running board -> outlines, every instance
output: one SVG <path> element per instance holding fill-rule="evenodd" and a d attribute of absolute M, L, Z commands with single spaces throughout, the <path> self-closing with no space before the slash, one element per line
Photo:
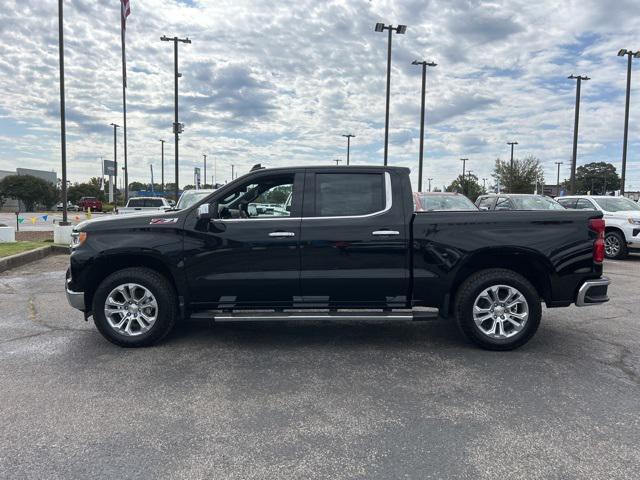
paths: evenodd
<path fill-rule="evenodd" d="M 303 320 L 307 321 L 332 320 L 330 321 L 342 320 L 346 321 L 361 320 L 391 321 L 389 320 L 412 321 L 434 320 L 438 318 L 438 310 L 411 310 L 389 311 L 308 311 L 301 310 L 291 311 L 252 311 L 248 310 L 227 312 L 229 311 L 212 310 L 196 312 L 190 316 L 194 319 L 212 319 L 217 322 L 267 321 L 296 321 Z"/>

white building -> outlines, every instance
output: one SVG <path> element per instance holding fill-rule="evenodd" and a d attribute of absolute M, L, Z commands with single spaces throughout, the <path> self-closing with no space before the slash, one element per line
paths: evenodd
<path fill-rule="evenodd" d="M 0 170 L 0 180 L 8 176 L 17 175 L 30 175 L 44 180 L 54 185 L 57 185 L 57 175 L 55 171 L 47 171 L 24 168 L 18 168 L 14 171 Z M 16 199 L 10 198 L 5 200 L 5 203 L 1 206 L 0 211 L 7 212 L 24 211 L 24 206 Z"/>

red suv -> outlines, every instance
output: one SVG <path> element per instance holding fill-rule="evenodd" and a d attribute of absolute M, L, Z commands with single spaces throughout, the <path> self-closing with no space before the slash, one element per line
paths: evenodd
<path fill-rule="evenodd" d="M 84 211 L 86 211 L 90 208 L 92 212 L 93 211 L 102 212 L 102 202 L 95 197 L 82 197 L 78 203 L 78 207 Z"/>

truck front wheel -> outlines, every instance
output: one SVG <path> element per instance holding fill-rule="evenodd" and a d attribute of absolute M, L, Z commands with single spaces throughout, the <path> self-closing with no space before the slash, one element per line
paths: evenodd
<path fill-rule="evenodd" d="M 509 350 L 517 348 L 528 342 L 538 329 L 541 317 L 541 299 L 534 286 L 524 277 L 510 270 L 504 269 L 489 269 L 476 272 L 464 281 L 456 296 L 455 311 L 458 323 L 462 331 L 468 339 L 483 348 L 491 350 Z"/>
<path fill-rule="evenodd" d="M 112 274 L 102 281 L 96 291 L 93 300 L 93 316 L 96 327 L 105 338 L 114 344 L 125 347 L 137 347 L 150 346 L 165 337 L 174 326 L 177 316 L 177 301 L 174 289 L 170 282 L 162 275 L 153 270 L 145 268 L 128 268 Z"/>

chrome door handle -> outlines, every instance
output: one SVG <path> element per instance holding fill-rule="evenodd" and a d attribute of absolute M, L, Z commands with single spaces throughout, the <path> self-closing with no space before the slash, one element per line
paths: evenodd
<path fill-rule="evenodd" d="M 389 230 L 378 230 L 372 232 L 372 235 L 377 236 L 393 236 L 398 235 L 401 233 L 399 231 Z"/>
<path fill-rule="evenodd" d="M 272 232 L 268 234 L 271 237 L 294 237 L 296 233 L 292 232 L 280 231 L 275 231 L 277 232 Z"/>

